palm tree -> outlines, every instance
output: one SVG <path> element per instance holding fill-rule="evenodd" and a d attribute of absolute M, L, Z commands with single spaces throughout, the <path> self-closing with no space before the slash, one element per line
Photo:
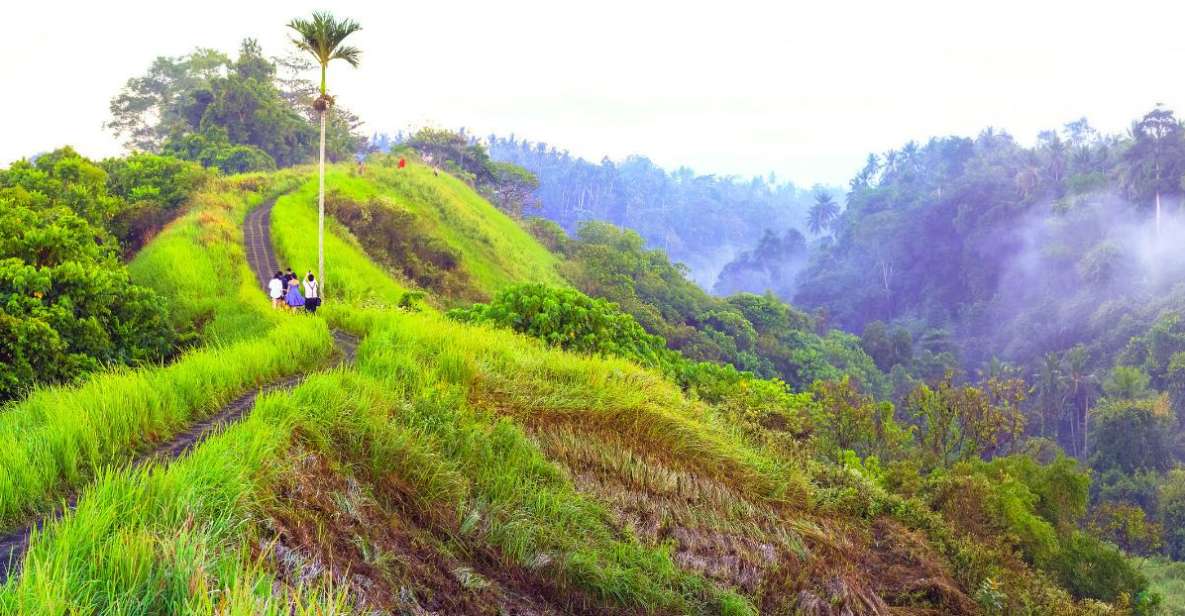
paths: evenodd
<path fill-rule="evenodd" d="M 818 192 L 815 196 L 815 203 L 810 209 L 809 214 L 808 225 L 812 233 L 818 235 L 830 227 L 835 221 L 839 214 L 839 206 L 830 194 L 825 192 Z"/>
<path fill-rule="evenodd" d="M 321 67 L 320 96 L 312 103 L 320 117 L 319 182 L 318 207 L 318 281 L 321 288 L 321 297 L 324 297 L 324 205 L 325 183 L 325 149 L 326 117 L 334 101 L 327 93 L 326 72 L 328 63 L 338 58 L 357 68 L 361 51 L 355 47 L 341 45 L 350 34 L 361 30 L 361 25 L 350 19 L 339 20 L 327 12 L 314 12 L 311 20 L 294 19 L 286 25 L 298 34 L 297 38 L 292 39 L 297 48 L 311 55 Z"/>

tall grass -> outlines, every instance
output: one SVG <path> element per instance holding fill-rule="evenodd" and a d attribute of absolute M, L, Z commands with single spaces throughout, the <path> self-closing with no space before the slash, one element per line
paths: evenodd
<path fill-rule="evenodd" d="M 429 167 L 410 160 L 408 166 L 401 170 L 391 165 L 370 165 L 366 180 L 377 179 L 383 193 L 414 212 L 443 240 L 462 254 L 463 264 L 483 291 L 491 295 L 509 285 L 528 281 L 564 286 L 568 285 L 557 269 L 559 260 L 515 221 L 478 194 L 464 182 L 443 172 L 436 176 Z"/>
<path fill-rule="evenodd" d="M 325 277 L 323 287 L 327 303 L 347 302 L 385 306 L 396 305 L 407 289 L 405 285 L 397 281 L 387 272 L 370 261 L 348 232 L 335 224 L 327 224 L 325 243 Z M 273 208 L 271 231 L 278 261 L 282 267 L 291 267 L 299 275 L 317 270 L 317 236 L 316 181 L 311 179 L 295 191 L 279 198 Z M 327 181 L 333 187 L 338 186 L 340 172 L 335 169 Z"/>
<path fill-rule="evenodd" d="M 1162 611 L 1165 616 L 1185 616 L 1185 563 L 1169 561 L 1161 558 L 1140 558 L 1135 561 L 1138 568 L 1149 579 L 1150 589 L 1159 594 L 1162 599 Z"/>
<path fill-rule="evenodd" d="M 416 215 L 428 231 L 461 254 L 461 266 L 472 278 L 477 288 L 488 295 L 513 284 L 530 281 L 561 285 L 568 284 L 557 272 L 558 259 L 515 222 L 460 181 L 446 174 L 434 176 L 428 167 L 414 163 L 402 170 L 373 165 L 365 176 L 359 176 L 341 164 L 327 168 L 327 187 L 351 199 L 365 201 L 378 196 L 390 198 Z M 332 233 L 326 240 L 326 274 L 330 286 L 344 293 L 347 300 L 393 304 L 405 289 L 405 284 L 392 281 L 390 275 L 370 261 L 345 229 L 331 223 Z M 311 178 L 291 194 L 280 199 L 273 214 L 273 236 L 281 262 L 301 271 L 316 268 L 316 182 Z"/>
<path fill-rule="evenodd" d="M 307 370 L 325 359 L 332 349 L 332 339 L 324 322 L 293 315 L 267 336 L 225 347 L 194 351 L 166 367 L 102 374 L 75 388 L 42 389 L 0 415 L 0 528 L 10 528 L 37 511 L 47 509 L 55 498 L 87 481 L 102 465 L 127 461 L 139 449 L 167 439 L 194 421 L 209 415 L 236 396 L 275 379 Z"/>
<path fill-rule="evenodd" d="M 296 175 L 290 172 L 284 174 L 240 176 L 220 179 L 190 199 L 187 213 L 170 224 L 129 263 L 130 278 L 137 284 L 153 288 L 166 300 L 175 327 L 186 333 L 199 334 L 205 342 L 224 343 L 261 335 L 275 324 L 266 299 L 244 258 L 241 224 L 247 211 L 265 199 L 292 188 L 298 180 Z"/>
<path fill-rule="evenodd" d="M 546 460 L 522 430 L 510 421 L 467 408 L 461 387 L 440 382 L 434 372 L 423 370 L 410 384 L 394 375 L 383 381 L 344 371 L 312 377 L 290 394 L 264 395 L 249 418 L 201 444 L 191 455 L 164 469 L 105 471 L 82 498 L 76 511 L 35 537 L 22 574 L 0 589 L 0 611 L 7 613 L 56 614 L 70 609 L 82 613 L 236 613 L 281 611 L 290 603 L 340 614 L 343 595 L 324 584 L 302 595 L 289 586 L 276 585 L 260 521 L 270 483 L 286 467 L 285 454 L 298 437 L 376 480 L 411 486 L 416 505 L 426 510 L 451 510 L 454 521 L 432 530 L 447 537 L 455 554 L 488 554 L 544 585 L 585 594 L 582 600 L 645 612 L 752 614 L 754 609 L 742 598 L 679 569 L 665 548 L 648 548 L 616 532 L 605 509 L 575 491 L 563 473 Z M 263 555 L 251 558 L 254 545 L 262 545 Z M 405 356 L 407 369 L 416 370 L 414 360 Z"/>
<path fill-rule="evenodd" d="M 309 423 L 312 415 L 330 416 L 344 412 L 342 408 L 358 399 L 336 394 L 341 384 L 336 377 L 321 376 L 302 386 L 296 395 L 276 394 L 262 396 L 253 415 L 215 436 L 172 465 L 144 470 L 103 470 L 82 498 L 74 512 L 34 536 L 20 576 L 0 587 L 0 613 L 9 614 L 319 614 L 350 614 L 343 595 L 322 584 L 275 590 L 276 576 L 256 553 L 257 515 L 267 480 L 283 467 L 283 455 L 297 427 Z"/>
<path fill-rule="evenodd" d="M 506 331 L 460 324 L 431 313 L 405 314 L 332 307 L 326 315 L 344 329 L 371 332 L 359 351 L 359 369 L 376 377 L 396 373 L 409 382 L 421 377 L 401 366 L 407 357 L 445 381 L 466 386 L 471 401 L 540 430 L 569 426 L 591 434 L 605 433 L 625 440 L 640 451 L 657 451 L 683 465 L 763 498 L 806 505 L 810 490 L 802 473 L 758 452 L 715 416 L 707 406 L 687 399 L 675 384 L 626 360 L 580 356 L 540 345 L 538 341 Z"/>

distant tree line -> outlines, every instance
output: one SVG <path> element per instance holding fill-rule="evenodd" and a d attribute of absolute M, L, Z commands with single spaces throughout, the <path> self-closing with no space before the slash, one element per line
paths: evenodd
<path fill-rule="evenodd" d="M 617 163 L 604 157 L 599 163 L 590 162 L 548 144 L 491 135 L 485 139 L 492 158 L 521 165 L 539 177 L 540 187 L 535 193 L 541 205 L 536 214 L 559 223 L 568 233 L 575 233 L 583 221 L 599 220 L 635 230 L 649 247 L 664 250 L 673 260 L 687 265 L 693 278 L 710 289 L 723 265 L 742 250 L 750 247 L 768 230 L 782 236 L 788 229 L 804 229 L 814 194 L 774 175 L 744 179 L 733 176 L 698 175 L 686 166 L 668 172 L 642 156 L 631 156 Z"/>
<path fill-rule="evenodd" d="M 165 153 L 229 173 L 274 169 L 316 160 L 319 143 L 317 116 L 312 104 L 320 92 L 315 84 L 298 76 L 311 73 L 312 65 L 303 58 L 274 59 L 266 57 L 255 39 L 245 39 L 236 59 L 213 49 L 199 49 L 182 57 L 158 57 L 144 75 L 130 79 L 110 103 L 111 118 L 105 126 L 125 139 L 129 149 Z M 329 160 L 345 160 L 361 150 L 366 140 L 354 132 L 361 121 L 345 108 L 335 106 L 327 128 L 326 152 Z"/>

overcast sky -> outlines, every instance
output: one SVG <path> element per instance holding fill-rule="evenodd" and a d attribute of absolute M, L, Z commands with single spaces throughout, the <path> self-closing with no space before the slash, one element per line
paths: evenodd
<path fill-rule="evenodd" d="M 1172 2 L 1068 2 L 998 0 L 991 2 L 836 1 L 594 2 L 396 2 L 332 2 L 335 14 L 357 18 L 365 27 L 351 42 L 365 51 L 360 69 L 332 65 L 329 89 L 366 121 L 364 131 L 392 131 L 425 124 L 543 140 L 594 160 L 644 153 L 662 166 L 688 165 L 698 172 L 749 175 L 771 172 L 801 184 L 847 182 L 868 153 L 941 134 L 973 135 L 987 125 L 1005 129 L 1027 144 L 1040 131 L 1086 115 L 1098 128 L 1118 132 L 1159 101 L 1185 111 L 1185 11 Z M 67 143 L 94 157 L 121 152 L 118 141 L 102 129 L 110 99 L 129 77 L 143 73 L 156 55 L 183 55 L 199 45 L 233 51 L 244 36 L 258 37 L 268 54 L 287 52 L 286 20 L 327 5 L 299 1 L 209 0 L 187 3 L 157 2 L 12 2 L 4 5 L 0 56 L 5 124 L 0 142 L 0 164 Z"/>

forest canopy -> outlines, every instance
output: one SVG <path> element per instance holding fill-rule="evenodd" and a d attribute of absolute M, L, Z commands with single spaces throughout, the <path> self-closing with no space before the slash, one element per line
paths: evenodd
<path fill-rule="evenodd" d="M 169 154 L 229 173 L 275 169 L 316 160 L 319 136 L 312 101 L 318 93 L 316 85 L 300 77 L 312 73 L 310 64 L 302 58 L 268 58 L 254 39 L 244 39 L 236 59 L 218 50 L 203 48 L 181 57 L 158 57 L 144 75 L 132 78 L 110 104 L 111 118 L 106 125 L 132 149 Z M 360 150 L 365 141 L 354 132 L 361 122 L 346 109 L 336 105 L 327 125 L 326 156 L 332 161 L 348 159 Z"/>

